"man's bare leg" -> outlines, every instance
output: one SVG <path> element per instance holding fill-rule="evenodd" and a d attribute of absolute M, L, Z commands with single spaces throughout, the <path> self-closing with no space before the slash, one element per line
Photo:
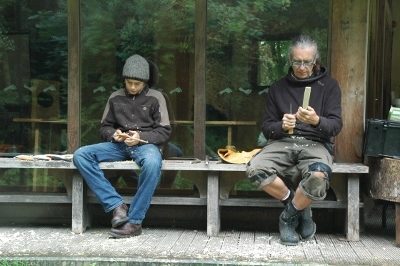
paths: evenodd
<path fill-rule="evenodd" d="M 278 177 L 274 179 L 274 181 L 267 185 L 262 188 L 263 190 L 271 196 L 276 199 L 281 200 L 288 194 L 289 190 L 281 178 Z"/>

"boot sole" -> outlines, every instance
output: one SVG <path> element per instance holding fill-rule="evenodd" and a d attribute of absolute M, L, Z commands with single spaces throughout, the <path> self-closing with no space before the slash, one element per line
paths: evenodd
<path fill-rule="evenodd" d="M 142 233 L 141 229 L 140 231 L 135 231 L 134 233 L 126 235 L 123 235 L 112 232 L 109 232 L 109 234 L 110 234 L 112 238 L 128 238 L 138 236 L 142 234 Z"/>
<path fill-rule="evenodd" d="M 287 246 L 296 246 L 300 243 L 298 242 L 286 242 L 280 241 L 281 244 Z"/>
<path fill-rule="evenodd" d="M 129 218 L 127 217 L 123 218 L 117 220 L 111 221 L 112 228 L 115 228 L 120 226 L 126 223 L 127 221 L 128 223 Z"/>
<path fill-rule="evenodd" d="M 299 235 L 301 239 L 301 241 L 306 241 L 310 240 L 315 236 L 316 230 L 316 225 L 314 222 L 314 228 L 313 232 L 310 236 L 304 237 L 300 234 Z"/>

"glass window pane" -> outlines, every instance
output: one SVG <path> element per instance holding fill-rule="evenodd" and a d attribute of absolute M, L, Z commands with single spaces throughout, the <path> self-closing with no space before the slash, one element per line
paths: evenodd
<path fill-rule="evenodd" d="M 268 1 L 258 0 L 252 1 L 230 0 L 208 0 L 207 36 L 207 120 L 215 120 L 222 121 L 219 126 L 210 124 L 207 128 L 207 141 L 208 151 L 215 155 L 216 150 L 227 145 L 233 145 L 242 150 L 252 149 L 257 146 L 257 140 L 260 130 L 255 124 L 261 119 L 265 93 L 269 85 L 287 73 L 289 67 L 286 52 L 291 39 L 299 33 L 308 33 L 318 40 L 321 50 L 322 61 L 326 63 L 326 55 L 329 9 L 329 0 L 279 1 Z"/>
<path fill-rule="evenodd" d="M 252 1 L 236 0 L 208 0 L 206 68 L 207 90 L 207 120 L 218 121 L 213 123 L 209 122 L 206 136 L 207 153 L 211 156 L 216 156 L 217 150 L 228 145 L 233 145 L 240 151 L 249 151 L 259 146 L 260 130 L 259 124 L 262 117 L 265 94 L 272 83 L 285 75 L 288 70 L 287 49 L 292 38 L 301 33 L 309 34 L 317 40 L 321 51 L 322 62 L 326 65 L 327 53 L 329 6 L 329 0 L 277 1 L 256 0 Z M 243 184 L 236 189 L 248 189 L 247 184 Z"/>
<path fill-rule="evenodd" d="M 164 155 L 172 157 L 189 156 L 193 153 L 193 122 L 194 75 L 194 1 L 154 0 L 144 0 L 126 1 L 122 0 L 108 1 L 87 0 L 81 1 L 82 35 L 82 102 L 81 117 L 82 121 L 81 136 L 81 145 L 92 144 L 101 141 L 99 135 L 100 121 L 108 98 L 113 91 L 123 87 L 122 68 L 126 59 L 133 54 L 139 54 L 153 61 L 159 68 L 159 82 L 156 87 L 164 92 L 168 102 L 170 119 L 173 125 L 173 135 L 165 151 Z M 169 179 L 164 177 L 161 182 L 171 183 Z"/>
<path fill-rule="evenodd" d="M 25 0 L 26 1 L 8 0 L 0 3 L 0 117 L 3 128 L 0 133 L 0 155 L 11 157 L 21 153 L 60 153 L 66 151 L 67 75 L 67 20 L 66 1 L 45 0 L 41 1 Z M 41 171 L 17 170 L 3 171 L 0 185 L 13 187 L 30 186 L 34 189 L 56 190 L 59 185 L 59 181 L 49 181 L 50 173 Z M 25 178 L 30 176 L 34 179 Z"/>

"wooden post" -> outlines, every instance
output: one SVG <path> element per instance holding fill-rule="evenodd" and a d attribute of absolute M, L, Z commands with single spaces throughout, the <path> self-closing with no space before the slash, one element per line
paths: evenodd
<path fill-rule="evenodd" d="M 347 240 L 352 241 L 359 241 L 359 201 L 359 177 L 353 174 L 348 174 L 348 192 L 347 197 L 348 201 L 347 216 L 346 215 L 347 225 L 346 230 Z"/>
<path fill-rule="evenodd" d="M 81 87 L 81 80 L 80 47 L 80 0 L 69 0 L 68 3 L 68 119 L 67 124 L 68 138 L 68 152 L 71 153 L 75 151 L 80 145 L 80 117 L 81 109 L 80 111 Z"/>
<path fill-rule="evenodd" d="M 335 160 L 338 162 L 362 162 L 362 148 L 364 131 L 365 103 L 367 67 L 368 29 L 368 9 L 369 1 L 361 0 L 336 0 L 331 2 L 331 33 L 330 40 L 331 48 L 330 67 L 332 77 L 338 81 L 341 88 L 342 96 L 342 112 L 343 128 L 340 134 L 336 137 L 335 144 Z M 348 240 L 358 240 L 359 228 L 359 194 L 358 179 L 349 176 L 348 183 L 348 193 L 347 198 L 348 202 L 357 203 L 353 206 L 348 205 L 347 216 L 348 221 L 353 221 L 358 224 L 348 223 L 346 230 Z M 345 183 L 341 181 L 335 181 L 337 186 L 346 187 Z"/>
<path fill-rule="evenodd" d="M 80 145 L 80 126 L 81 100 L 81 83 L 80 44 L 80 0 L 68 0 L 68 119 L 67 123 L 68 151 L 69 153 L 73 153 Z M 87 219 L 86 192 L 86 187 L 82 178 L 76 172 L 73 177 L 72 186 L 72 231 L 75 233 L 82 233 L 86 228 Z M 67 182 L 65 185 L 67 186 L 67 191 L 71 183 Z"/>
<path fill-rule="evenodd" d="M 194 156 L 200 159 L 205 159 L 206 152 L 205 149 L 205 134 L 206 130 L 205 126 L 206 114 L 206 104 L 205 81 L 205 61 L 206 39 L 207 8 L 207 0 L 196 0 L 195 37 L 195 80 L 194 89 L 195 93 L 194 108 Z"/>
<path fill-rule="evenodd" d="M 83 233 L 86 229 L 88 222 L 89 217 L 88 216 L 87 205 L 86 200 L 87 202 L 87 190 L 85 187 L 84 182 L 82 178 L 78 173 L 74 173 L 73 177 L 72 188 L 72 232 L 77 233 Z"/>
<path fill-rule="evenodd" d="M 207 194 L 208 192 L 207 201 L 207 236 L 217 236 L 220 230 L 220 216 L 219 193 L 219 179 L 218 172 L 208 172 L 208 187 Z"/>
<path fill-rule="evenodd" d="M 368 41 L 367 37 L 368 27 L 368 9 L 369 1 L 361 0 L 334 0 L 332 4 L 331 33 L 331 63 L 330 67 L 332 77 L 338 80 L 342 91 L 342 107 L 343 129 L 336 139 L 336 145 L 335 158 L 337 162 L 362 162 L 362 148 L 364 129 L 364 109 L 366 86 L 367 64 L 367 53 Z"/>
<path fill-rule="evenodd" d="M 396 245 L 400 247 L 400 203 L 395 203 L 395 223 L 396 241 Z"/>

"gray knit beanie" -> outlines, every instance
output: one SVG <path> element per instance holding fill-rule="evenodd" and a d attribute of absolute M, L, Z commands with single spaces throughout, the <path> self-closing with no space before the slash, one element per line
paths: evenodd
<path fill-rule="evenodd" d="M 150 74 L 149 73 L 149 64 L 146 59 L 139 55 L 135 54 L 135 55 L 130 56 L 126 61 L 123 68 L 123 72 L 122 74 L 124 78 L 136 79 L 147 82 L 149 79 Z"/>

